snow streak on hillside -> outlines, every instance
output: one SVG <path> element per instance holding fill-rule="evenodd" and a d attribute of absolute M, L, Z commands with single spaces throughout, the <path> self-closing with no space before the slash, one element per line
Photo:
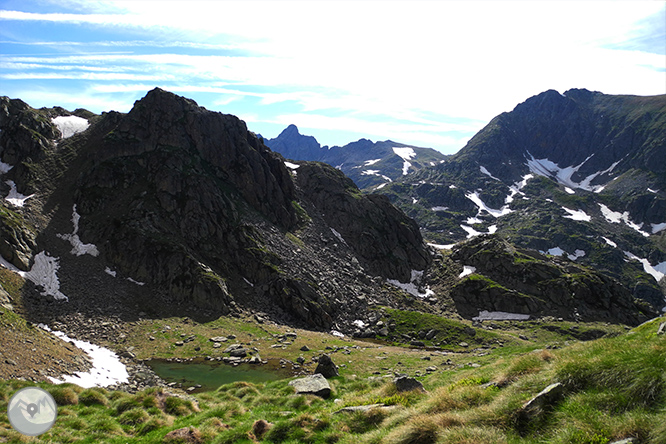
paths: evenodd
<path fill-rule="evenodd" d="M 395 154 L 402 158 L 404 162 L 402 171 L 403 175 L 408 175 L 408 169 L 413 165 L 408 161 L 412 159 L 417 156 L 413 149 L 408 147 L 392 147 Z"/>
<path fill-rule="evenodd" d="M 586 177 L 580 182 L 575 182 L 572 177 L 593 155 L 590 156 L 578 165 L 561 168 L 554 162 L 546 158 L 542 159 L 535 159 L 533 155 L 528 152 L 529 158 L 526 163 L 532 173 L 554 179 L 559 183 L 570 188 L 576 188 L 598 193 L 604 189 L 606 185 L 591 185 L 592 181 L 599 176 L 610 173 L 621 161 L 614 162 L 610 167 L 605 170 L 597 172 Z"/>

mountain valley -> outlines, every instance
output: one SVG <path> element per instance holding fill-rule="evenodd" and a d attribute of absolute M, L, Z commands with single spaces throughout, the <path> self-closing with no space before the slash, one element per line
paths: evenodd
<path fill-rule="evenodd" d="M 455 155 L 389 141 L 360 140 L 341 147 L 324 147 L 291 124 L 275 139 L 264 139 L 235 116 L 207 110 L 190 99 L 156 88 L 150 91 L 127 113 L 31 107 L 19 99 L 0 97 L 0 301 L 0 401 L 7 403 L 12 391 L 32 383 L 47 388 L 64 410 L 47 438 L 53 442 L 345 442 L 433 443 L 438 442 L 555 443 L 666 442 L 665 414 L 666 246 L 666 97 L 613 96 L 585 90 L 545 91 L 495 118 Z M 263 365 L 299 377 L 313 374 L 325 354 L 334 358 L 339 376 L 329 377 L 333 396 L 301 395 L 285 380 L 263 383 L 237 382 L 201 392 L 193 382 L 164 381 L 149 368 L 150 361 L 239 366 Z M 75 340 L 107 348 L 128 372 L 101 387 L 84 387 L 82 373 L 97 371 L 98 361 Z M 535 414 L 526 406 L 542 389 L 558 382 L 562 393 Z M 4 417 L 0 417 L 0 441 L 22 442 Z M 406 374 L 424 386 L 404 393 L 395 384 Z M 267 433 L 256 430 L 257 420 L 268 420 Z"/>

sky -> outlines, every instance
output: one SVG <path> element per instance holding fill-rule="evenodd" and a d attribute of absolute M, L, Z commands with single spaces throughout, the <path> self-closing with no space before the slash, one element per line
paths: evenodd
<path fill-rule="evenodd" d="M 562 92 L 572 88 L 584 88 L 609 94 L 666 95 L 666 3 L 662 1 L 440 1 L 320 0 L 306 1 L 212 0 L 204 1 L 0 0 L 0 95 L 22 99 L 34 108 L 60 106 L 70 110 L 85 108 L 97 113 L 113 110 L 127 113 L 135 102 L 156 86 L 197 101 L 200 106 L 241 117 L 250 130 L 273 139 L 289 124 L 296 124 L 302 134 L 314 135 L 322 145 L 342 145 L 362 138 L 395 141 L 455 153 L 495 116 L 550 88 Z"/>

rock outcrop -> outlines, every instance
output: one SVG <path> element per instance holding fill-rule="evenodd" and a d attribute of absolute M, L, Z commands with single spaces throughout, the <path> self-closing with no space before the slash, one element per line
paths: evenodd
<path fill-rule="evenodd" d="M 469 318 L 477 316 L 480 311 L 517 313 L 538 316 L 553 316 L 573 320 L 618 322 L 635 325 L 659 314 L 648 305 L 634 298 L 628 290 L 613 279 L 586 267 L 582 267 L 567 259 L 549 258 L 534 251 L 517 249 L 498 236 L 489 235 L 478 237 L 453 248 L 451 257 L 458 262 L 474 268 L 474 272 L 464 277 L 450 292 L 460 314 Z"/>

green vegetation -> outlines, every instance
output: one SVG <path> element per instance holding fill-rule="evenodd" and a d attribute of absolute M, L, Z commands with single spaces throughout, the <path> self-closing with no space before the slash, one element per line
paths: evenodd
<path fill-rule="evenodd" d="M 360 377 L 343 368 L 340 377 L 329 379 L 334 394 L 327 400 L 310 395 L 296 395 L 286 380 L 256 384 L 238 382 L 192 396 L 177 395 L 158 387 L 133 394 L 101 389 L 84 389 L 72 384 L 58 385 L 38 384 L 51 392 L 60 408 L 56 425 L 39 440 L 57 443 L 79 442 L 140 443 L 187 442 L 233 443 L 454 443 L 599 444 L 632 437 L 643 443 L 666 443 L 666 340 L 655 332 L 666 318 L 659 318 L 621 335 L 588 342 L 576 342 L 558 349 L 505 348 L 503 355 L 488 360 L 479 367 L 460 366 L 430 373 L 419 378 L 428 392 L 397 392 L 390 379 Z M 520 421 L 521 406 L 554 381 L 564 384 L 563 396 L 526 425 Z M 14 380 L 0 383 L 0 442 L 30 442 L 10 428 L 6 414 L 7 404 L 13 392 L 32 383 Z M 342 407 L 385 404 L 365 411 L 338 412 Z M 409 312 L 393 312 L 388 315 L 399 322 L 415 319 Z M 172 432 L 181 429 L 200 441 L 184 441 Z M 428 323 L 434 319 L 420 318 Z"/>

